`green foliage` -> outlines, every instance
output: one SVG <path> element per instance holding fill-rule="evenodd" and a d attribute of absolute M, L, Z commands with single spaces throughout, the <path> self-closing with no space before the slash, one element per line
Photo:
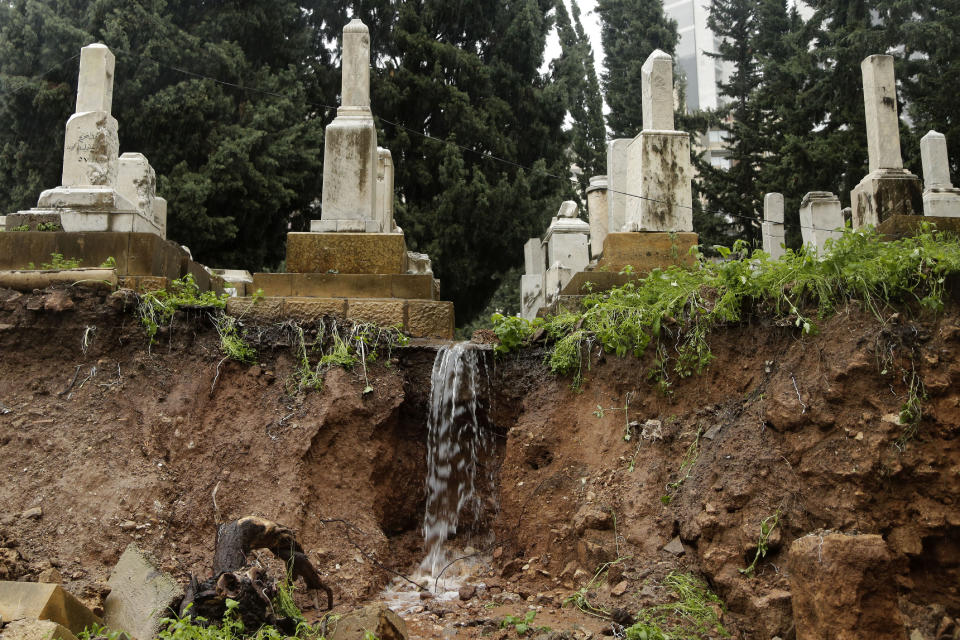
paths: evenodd
<path fill-rule="evenodd" d="M 94 623 L 94 624 L 83 629 L 77 636 L 78 640 L 121 640 L 124 636 L 123 631 L 110 630 L 107 626 Z"/>
<path fill-rule="evenodd" d="M 778 506 L 774 513 L 761 520 L 760 527 L 760 533 L 758 539 L 756 552 L 750 565 L 738 571 L 748 577 L 753 577 L 756 566 L 760 559 L 764 558 L 768 551 L 768 543 L 769 537 L 773 530 L 779 525 L 782 514 L 782 509 Z"/>
<path fill-rule="evenodd" d="M 906 447 L 907 443 L 915 437 L 923 414 L 922 409 L 922 404 L 926 399 L 926 392 L 922 379 L 912 369 L 909 373 L 909 379 L 905 380 L 907 387 L 907 395 L 901 406 L 899 414 L 899 422 L 904 428 L 894 444 L 902 452 Z"/>
<path fill-rule="evenodd" d="M 40 264 L 40 269 L 45 270 L 66 270 L 79 268 L 83 260 L 74 258 L 65 258 L 61 253 L 50 253 L 50 262 Z"/>
<path fill-rule="evenodd" d="M 494 332 L 500 342 L 495 348 L 495 352 L 499 354 L 506 354 L 519 348 L 537 329 L 543 325 L 543 320 L 539 318 L 529 321 L 519 316 L 505 316 L 499 313 L 495 313 L 491 317 Z"/>
<path fill-rule="evenodd" d="M 213 319 L 220 338 L 220 349 L 229 358 L 242 363 L 252 364 L 256 362 L 257 351 L 248 343 L 244 339 L 240 333 L 238 318 L 222 314 Z"/>
<path fill-rule="evenodd" d="M 522 617 L 510 615 L 506 615 L 500 623 L 500 628 L 513 627 L 518 636 L 522 636 L 532 632 L 549 632 L 549 627 L 533 627 L 533 621 L 536 615 L 536 610 L 528 610 Z"/>
<path fill-rule="evenodd" d="M 62 231 L 63 227 L 59 223 L 53 222 L 42 222 L 37 224 L 37 231 L 47 232 L 50 231 Z"/>
<path fill-rule="evenodd" d="M 223 309 L 226 303 L 226 295 L 218 296 L 211 291 L 201 293 L 192 274 L 188 274 L 182 278 L 173 280 L 168 289 L 149 292 L 141 296 L 138 308 L 140 318 L 152 345 L 160 327 L 170 323 L 177 310 L 186 307 L 191 307 Z"/>
<path fill-rule="evenodd" d="M 116 268 L 117 264 L 116 263 L 116 259 L 110 255 L 104 262 L 99 265 L 100 268 Z"/>
<path fill-rule="evenodd" d="M 933 312 L 943 308 L 945 277 L 960 272 L 960 241 L 925 224 L 917 236 L 884 243 L 873 229 L 846 231 L 818 257 L 814 251 L 790 251 L 777 262 L 759 250 L 747 255 L 745 243 L 739 242 L 732 249 L 720 248 L 723 262 L 699 261 L 695 267 L 676 266 L 654 270 L 644 278 L 609 291 L 586 296 L 581 312 L 556 315 L 542 324 L 547 336 L 556 341 L 547 361 L 554 373 L 573 376 L 576 385 L 589 363 L 586 351 L 596 342 L 609 354 L 642 356 L 652 344 L 657 352 L 649 375 L 664 389 L 673 375 L 684 377 L 702 372 L 714 358 L 706 337 L 718 326 L 738 322 L 756 312 L 784 319 L 805 334 L 816 333 L 815 320 L 806 313 L 824 318 L 845 302 L 857 301 L 877 315 L 891 304 L 914 303 Z M 503 352 L 519 347 L 531 327 L 515 319 L 493 321 L 509 339 L 501 344 Z"/>
<path fill-rule="evenodd" d="M 30 226 L 27 224 L 22 224 L 24 225 L 19 225 L 9 229 L 9 231 L 16 232 L 25 232 L 30 230 Z"/>
<path fill-rule="evenodd" d="M 718 610 L 722 611 L 722 601 L 710 591 L 705 583 L 689 574 L 671 572 L 664 578 L 663 583 L 676 597 L 675 601 L 643 609 L 637 615 L 637 623 L 626 629 L 626 640 L 704 640 L 718 636 L 726 638 L 731 637 L 721 623 Z"/>
<path fill-rule="evenodd" d="M 161 625 L 165 625 L 157 635 L 157 640 L 285 640 L 286 636 L 276 628 L 265 625 L 256 630 L 246 630 L 239 614 L 237 601 L 227 598 L 225 602 L 227 608 L 221 623 L 204 626 L 198 623 L 208 621 L 201 616 L 165 618 L 161 620 Z M 298 638 L 314 638 L 319 634 L 312 628 L 300 624 L 298 628 Z"/>
<path fill-rule="evenodd" d="M 335 321 L 328 325 L 321 322 L 316 339 L 308 349 L 304 332 L 301 326 L 294 324 L 297 365 L 287 385 L 288 392 L 293 394 L 308 390 L 320 390 L 323 386 L 323 377 L 326 370 L 336 366 L 351 369 L 358 363 L 362 365 L 363 375 L 366 384 L 363 391 L 364 396 L 374 390 L 367 378 L 367 363 L 376 360 L 379 354 L 384 351 L 388 362 L 393 349 L 407 345 L 410 339 L 397 327 L 382 327 L 369 323 L 352 323 L 342 327 Z M 321 355 L 314 364 L 310 364 L 312 351 L 319 351 Z"/>
<path fill-rule="evenodd" d="M 590 602 L 589 597 L 590 592 L 598 587 L 610 566 L 618 564 L 628 558 L 618 557 L 616 560 L 604 563 L 599 566 L 591 579 L 563 601 L 563 607 L 571 604 L 575 606 L 582 612 L 588 615 L 604 619 L 609 619 L 611 612 Z"/>

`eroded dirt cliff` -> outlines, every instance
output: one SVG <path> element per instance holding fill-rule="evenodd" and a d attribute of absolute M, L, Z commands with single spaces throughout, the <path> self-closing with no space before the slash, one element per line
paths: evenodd
<path fill-rule="evenodd" d="M 938 316 L 895 315 L 882 321 L 852 306 L 821 322 L 817 336 L 763 321 L 726 328 L 709 338 L 716 357 L 704 374 L 672 381 L 665 395 L 648 379 L 653 357 L 620 359 L 593 353 L 581 389 L 547 373 L 540 348 L 490 361 L 497 495 L 487 497 L 492 510 L 476 597 L 443 603 L 426 600 L 407 620 L 415 637 L 506 637 L 516 632 L 483 621 L 539 606 L 536 623 L 583 637 L 610 624 L 563 602 L 577 592 L 597 610 L 631 612 L 663 601 L 662 578 L 674 570 L 703 577 L 726 604 L 718 613 L 726 629 L 738 638 L 790 638 L 795 634 L 787 550 L 794 539 L 831 532 L 881 534 L 892 555 L 888 580 L 894 584 L 903 623 L 927 637 L 953 637 L 960 608 L 960 470 L 960 314 L 955 306 Z M 322 392 L 293 393 L 288 381 L 296 365 L 289 332 L 275 326 L 262 328 L 257 366 L 223 360 L 216 332 L 203 311 L 180 315 L 150 348 L 126 294 L 70 287 L 28 294 L 0 291 L 0 573 L 28 581 L 55 567 L 67 588 L 96 608 L 113 564 L 131 540 L 151 552 L 178 578 L 210 572 L 216 523 L 255 513 L 290 526 L 335 592 L 338 612 L 375 599 L 396 573 L 407 574 L 422 556 L 427 399 L 435 345 L 414 345 L 370 365 L 366 382 L 357 371 L 329 370 Z M 755 558 L 762 520 L 777 517 L 752 576 L 742 572 Z M 900 415 L 911 396 L 921 400 L 923 416 L 914 430 Z M 591 578 L 603 563 L 612 563 L 592 585 Z"/>

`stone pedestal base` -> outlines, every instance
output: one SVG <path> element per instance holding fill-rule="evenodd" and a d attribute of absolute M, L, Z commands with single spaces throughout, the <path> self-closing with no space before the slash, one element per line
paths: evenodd
<path fill-rule="evenodd" d="M 954 217 L 912 216 L 893 215 L 878 225 L 876 230 L 887 240 L 893 240 L 916 235 L 922 223 L 930 223 L 938 230 L 952 233 L 960 236 L 960 218 Z"/>
<path fill-rule="evenodd" d="M 785 249 L 783 245 L 785 238 L 784 224 L 767 221 L 762 221 L 762 234 L 763 250 L 770 255 L 771 259 L 777 260 L 785 254 Z"/>
<path fill-rule="evenodd" d="M 537 316 L 537 312 L 544 306 L 544 295 L 543 288 L 544 278 L 543 274 L 535 274 L 531 275 L 525 274 L 521 276 L 521 316 L 528 320 L 532 320 Z"/>
<path fill-rule="evenodd" d="M 556 265 L 546 270 L 544 277 L 544 307 L 549 308 L 556 302 L 562 290 L 571 280 L 577 272 L 572 269 L 560 265 Z"/>
<path fill-rule="evenodd" d="M 250 290 L 262 289 L 263 295 L 274 297 L 362 298 L 388 298 L 434 300 L 435 296 L 434 278 L 429 274 L 416 275 L 408 274 L 342 274 L 320 273 L 255 273 Z"/>
<path fill-rule="evenodd" d="M 272 297 L 267 297 L 255 302 L 250 298 L 229 298 L 226 309 L 229 314 L 259 321 L 272 323 L 292 319 L 302 323 L 316 322 L 326 316 L 334 316 L 348 321 L 371 322 L 381 326 L 400 326 L 414 338 L 431 338 L 451 340 L 454 333 L 454 305 L 449 301 L 358 298 Z"/>
<path fill-rule="evenodd" d="M 908 171 L 900 169 L 885 169 L 869 173 L 851 192 L 852 225 L 855 229 L 870 225 L 876 226 L 892 215 L 922 215 L 923 205 L 920 179 Z"/>
<path fill-rule="evenodd" d="M 137 212 L 118 212 L 93 211 L 65 208 L 60 209 L 33 209 L 8 215 L 7 220 L 10 230 L 27 226 L 31 230 L 42 230 L 49 225 L 48 230 L 60 230 L 68 232 L 109 232 L 132 233 L 152 233 L 163 239 L 165 238 L 165 228 L 161 228 L 152 220 L 146 218 Z"/>
<path fill-rule="evenodd" d="M 598 262 L 595 271 L 604 271 L 618 273 L 628 265 L 632 267 L 632 274 L 635 278 L 656 268 L 665 268 L 672 265 L 692 265 L 696 262 L 690 254 L 690 249 L 699 243 L 698 234 L 691 232 L 648 232 L 634 233 L 622 232 L 608 234 L 604 244 L 603 256 Z"/>
<path fill-rule="evenodd" d="M 960 217 L 960 189 L 954 188 L 948 189 L 929 189 L 923 192 L 923 212 L 925 216 L 938 217 Z"/>
<path fill-rule="evenodd" d="M 691 187 L 692 173 L 689 136 L 686 132 L 645 130 L 640 133 L 628 147 L 627 191 L 640 197 L 626 196 L 626 218 L 622 231 L 692 231 L 692 194 Z"/>
<path fill-rule="evenodd" d="M 311 220 L 310 231 L 316 233 L 379 233 L 382 231 L 380 222 L 373 220 L 347 219 L 322 219 L 320 220 Z"/>
<path fill-rule="evenodd" d="M 384 274 L 404 274 L 407 269 L 407 251 L 403 234 L 381 233 L 322 233 L 292 232 L 287 235 L 286 264 L 287 272 L 299 273 Z"/>

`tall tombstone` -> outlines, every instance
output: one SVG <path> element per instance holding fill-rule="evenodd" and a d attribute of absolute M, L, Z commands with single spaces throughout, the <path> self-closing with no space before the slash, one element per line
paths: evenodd
<path fill-rule="evenodd" d="M 692 183 L 693 172 L 691 164 L 689 133 L 673 130 L 673 74 L 672 57 L 657 49 L 648 58 L 641 69 L 644 128 L 627 148 L 627 192 L 635 197 L 627 197 L 624 231 L 683 232 L 692 231 Z"/>
<path fill-rule="evenodd" d="M 922 203 L 920 181 L 916 176 L 903 168 L 899 136 L 899 119 L 896 97 L 896 86 L 893 57 L 889 55 L 871 55 L 861 62 L 869 162 L 869 174 L 851 191 L 852 222 L 854 228 L 878 224 L 892 215 L 917 215 L 921 213 Z"/>
<path fill-rule="evenodd" d="M 394 168 L 391 152 L 387 149 L 378 147 L 377 195 L 377 219 L 383 232 L 388 233 L 394 232 L 396 227 L 394 216 Z"/>
<path fill-rule="evenodd" d="M 344 27 L 342 42 L 342 80 L 341 103 L 335 119 L 325 130 L 321 220 L 311 220 L 311 232 L 380 232 L 381 227 L 377 217 L 377 172 L 378 158 L 376 129 L 370 107 L 370 39 L 368 27 L 358 19 L 354 19 Z"/>
<path fill-rule="evenodd" d="M 627 196 L 627 149 L 632 142 L 631 138 L 619 138 L 609 142 L 607 146 L 608 212 L 608 233 L 622 231 L 626 220 Z"/>
<path fill-rule="evenodd" d="M 145 156 L 139 153 L 123 153 L 119 159 L 118 166 L 117 189 L 121 195 L 132 203 L 136 209 L 138 214 L 157 227 L 158 234 L 165 238 L 166 222 L 166 200 L 156 197 L 156 176 L 154 170 Z"/>
<path fill-rule="evenodd" d="M 589 180 L 589 185 L 586 191 L 587 206 L 590 231 L 590 247 L 591 257 L 595 259 L 602 254 L 604 242 L 608 233 L 608 199 L 607 176 L 592 176 Z"/>
<path fill-rule="evenodd" d="M 777 260 L 786 253 L 783 245 L 785 237 L 784 224 L 784 199 L 782 193 L 767 193 L 764 197 L 764 217 L 762 225 L 762 233 L 763 249 L 772 259 Z"/>
<path fill-rule="evenodd" d="M 951 182 L 949 168 L 949 161 L 946 138 L 943 134 L 930 130 L 921 140 L 920 145 L 924 186 L 923 197 L 923 203 L 924 215 L 938 217 L 960 217 L 960 189 L 954 188 Z"/>
<path fill-rule="evenodd" d="M 816 191 L 807 193 L 802 200 L 800 211 L 800 219 L 801 231 L 804 244 L 815 247 L 817 251 L 822 253 L 828 239 L 835 239 L 841 236 L 844 223 L 839 197 L 830 192 Z"/>
<path fill-rule="evenodd" d="M 542 241 L 538 238 L 531 238 L 524 244 L 525 273 L 521 277 L 521 316 L 528 320 L 532 320 L 537 316 L 537 312 L 544 306 L 544 289 L 545 255 Z"/>

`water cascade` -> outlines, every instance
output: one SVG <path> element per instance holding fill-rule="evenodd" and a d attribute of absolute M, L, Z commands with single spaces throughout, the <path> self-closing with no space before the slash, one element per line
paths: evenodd
<path fill-rule="evenodd" d="M 487 409 L 489 381 L 482 353 L 470 343 L 459 343 L 439 349 L 433 366 L 428 421 L 427 454 L 426 505 L 424 521 L 424 535 L 427 554 L 421 565 L 423 571 L 434 578 L 444 569 L 449 560 L 445 551 L 445 542 L 461 528 L 480 525 L 483 513 L 481 491 L 493 487 L 492 434 L 487 422 Z"/>

